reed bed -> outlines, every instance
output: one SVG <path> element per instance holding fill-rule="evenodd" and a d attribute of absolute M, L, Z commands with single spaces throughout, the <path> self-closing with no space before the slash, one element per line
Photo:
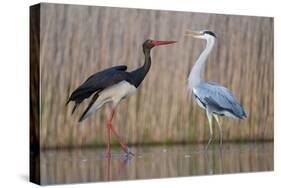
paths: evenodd
<path fill-rule="evenodd" d="M 127 143 L 131 144 L 172 143 L 203 142 L 207 140 L 209 132 L 204 111 L 196 105 L 191 95 L 187 90 L 186 83 L 188 74 L 204 46 L 204 41 L 182 37 L 186 29 L 193 29 L 197 30 L 206 29 L 214 31 L 218 39 L 205 68 L 205 79 L 221 83 L 231 89 L 244 108 L 248 116 L 245 120 L 238 120 L 223 118 L 224 141 L 273 140 L 273 18 L 263 17 L 240 16 L 182 12 L 118 8 L 65 5 L 41 4 L 40 65 L 41 92 L 40 115 L 40 144 L 43 148 L 89 146 L 103 144 L 106 131 L 105 127 L 106 117 L 110 109 L 109 105 L 94 114 L 82 123 L 78 123 L 79 117 L 88 104 L 86 100 L 75 113 L 71 116 L 72 104 L 65 107 L 65 102 L 73 90 L 94 73 L 103 69 L 116 65 L 127 65 L 129 70 L 135 69 L 143 64 L 142 43 L 147 39 L 177 40 L 178 44 L 158 47 L 152 50 L 152 66 L 147 76 L 139 88 L 137 94 L 121 102 L 117 110 L 113 125 Z M 218 131 L 216 126 L 214 135 L 218 136 Z"/>

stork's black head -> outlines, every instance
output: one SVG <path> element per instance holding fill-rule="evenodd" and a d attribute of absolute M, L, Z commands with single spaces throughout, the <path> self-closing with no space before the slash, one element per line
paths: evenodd
<path fill-rule="evenodd" d="M 165 41 L 153 40 L 150 39 L 146 40 L 143 44 L 143 49 L 151 49 L 156 46 L 162 45 L 166 45 L 174 43 L 176 43 L 176 41 Z"/>
<path fill-rule="evenodd" d="M 147 40 L 143 43 L 143 48 L 146 49 L 151 49 L 155 46 L 152 41 L 152 40 L 149 39 Z"/>

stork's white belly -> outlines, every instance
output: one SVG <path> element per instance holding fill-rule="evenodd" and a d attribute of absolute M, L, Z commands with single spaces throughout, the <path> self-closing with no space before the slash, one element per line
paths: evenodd
<path fill-rule="evenodd" d="M 112 86 L 108 88 L 107 88 L 101 92 L 100 92 L 99 96 L 101 97 L 97 98 L 102 101 L 108 101 L 108 100 L 116 104 L 123 98 L 133 95 L 136 91 L 136 87 L 135 86 L 130 84 L 130 83 L 126 81 L 122 81 Z"/>
<path fill-rule="evenodd" d="M 136 87 L 128 82 L 126 81 L 121 81 L 121 82 L 105 89 L 99 93 L 99 96 L 89 111 L 89 113 L 92 113 L 96 111 L 100 108 L 105 104 L 109 102 L 112 102 L 114 107 L 116 105 L 120 102 L 121 98 L 122 99 L 129 96 L 133 95 L 136 91 Z"/>

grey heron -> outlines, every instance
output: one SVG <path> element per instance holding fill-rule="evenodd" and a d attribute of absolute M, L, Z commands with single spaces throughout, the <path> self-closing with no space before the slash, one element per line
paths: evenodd
<path fill-rule="evenodd" d="M 189 75 L 188 80 L 188 87 L 191 91 L 196 101 L 200 107 L 206 110 L 206 114 L 208 119 L 210 134 L 206 150 L 212 141 L 213 137 L 213 129 L 212 124 L 213 116 L 216 121 L 220 131 L 220 146 L 222 146 L 222 127 L 218 116 L 227 116 L 227 117 L 243 119 L 246 118 L 246 114 L 242 106 L 238 103 L 236 99 L 229 89 L 222 85 L 214 82 L 208 82 L 203 79 L 203 69 L 209 54 L 214 46 L 216 40 L 216 36 L 214 32 L 206 30 L 200 31 L 193 31 L 189 30 L 185 32 L 185 36 L 192 36 L 190 37 L 206 40 L 206 47 L 200 55 L 192 69 Z"/>
<path fill-rule="evenodd" d="M 112 109 L 108 119 L 107 126 L 107 131 L 108 139 L 106 156 L 109 157 L 111 156 L 110 150 L 111 134 L 112 133 L 115 135 L 120 145 L 122 150 L 127 154 L 132 154 L 129 150 L 127 146 L 123 143 L 115 130 L 112 125 L 112 120 L 115 113 L 115 109 L 121 100 L 134 94 L 139 86 L 142 82 L 147 74 L 150 68 L 151 64 L 151 58 L 150 54 L 152 49 L 156 46 L 165 45 L 176 43 L 176 41 L 165 41 L 153 40 L 147 39 L 143 44 L 143 51 L 145 58 L 143 66 L 133 71 L 129 72 L 126 65 L 121 65 L 112 67 L 101 71 L 96 73 L 91 76 L 83 83 L 76 89 L 71 94 L 66 103 L 66 105 L 71 101 L 76 102 L 72 111 L 72 114 L 82 101 L 91 96 L 92 98 L 86 109 L 78 121 L 81 122 L 99 109 L 107 103 L 112 103 Z"/>

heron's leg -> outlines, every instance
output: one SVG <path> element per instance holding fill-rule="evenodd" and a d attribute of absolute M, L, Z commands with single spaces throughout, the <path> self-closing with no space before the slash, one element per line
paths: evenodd
<path fill-rule="evenodd" d="M 130 152 L 126 144 L 123 143 L 121 138 L 120 137 L 117 133 L 115 129 L 114 129 L 112 125 L 112 121 L 115 111 L 115 109 L 113 109 L 111 115 L 110 121 L 109 122 L 109 126 L 112 132 L 116 137 L 121 147 L 121 148 L 125 153 L 135 155 L 131 152 Z"/>
<path fill-rule="evenodd" d="M 218 125 L 220 132 L 220 148 L 222 148 L 222 127 L 218 116 L 216 115 L 214 115 L 214 117 Z"/>
<path fill-rule="evenodd" d="M 208 143 L 205 150 L 208 150 L 208 148 L 211 142 L 212 142 L 213 136 L 212 120 L 212 113 L 207 110 L 207 115 L 209 124 L 210 134 Z"/>

